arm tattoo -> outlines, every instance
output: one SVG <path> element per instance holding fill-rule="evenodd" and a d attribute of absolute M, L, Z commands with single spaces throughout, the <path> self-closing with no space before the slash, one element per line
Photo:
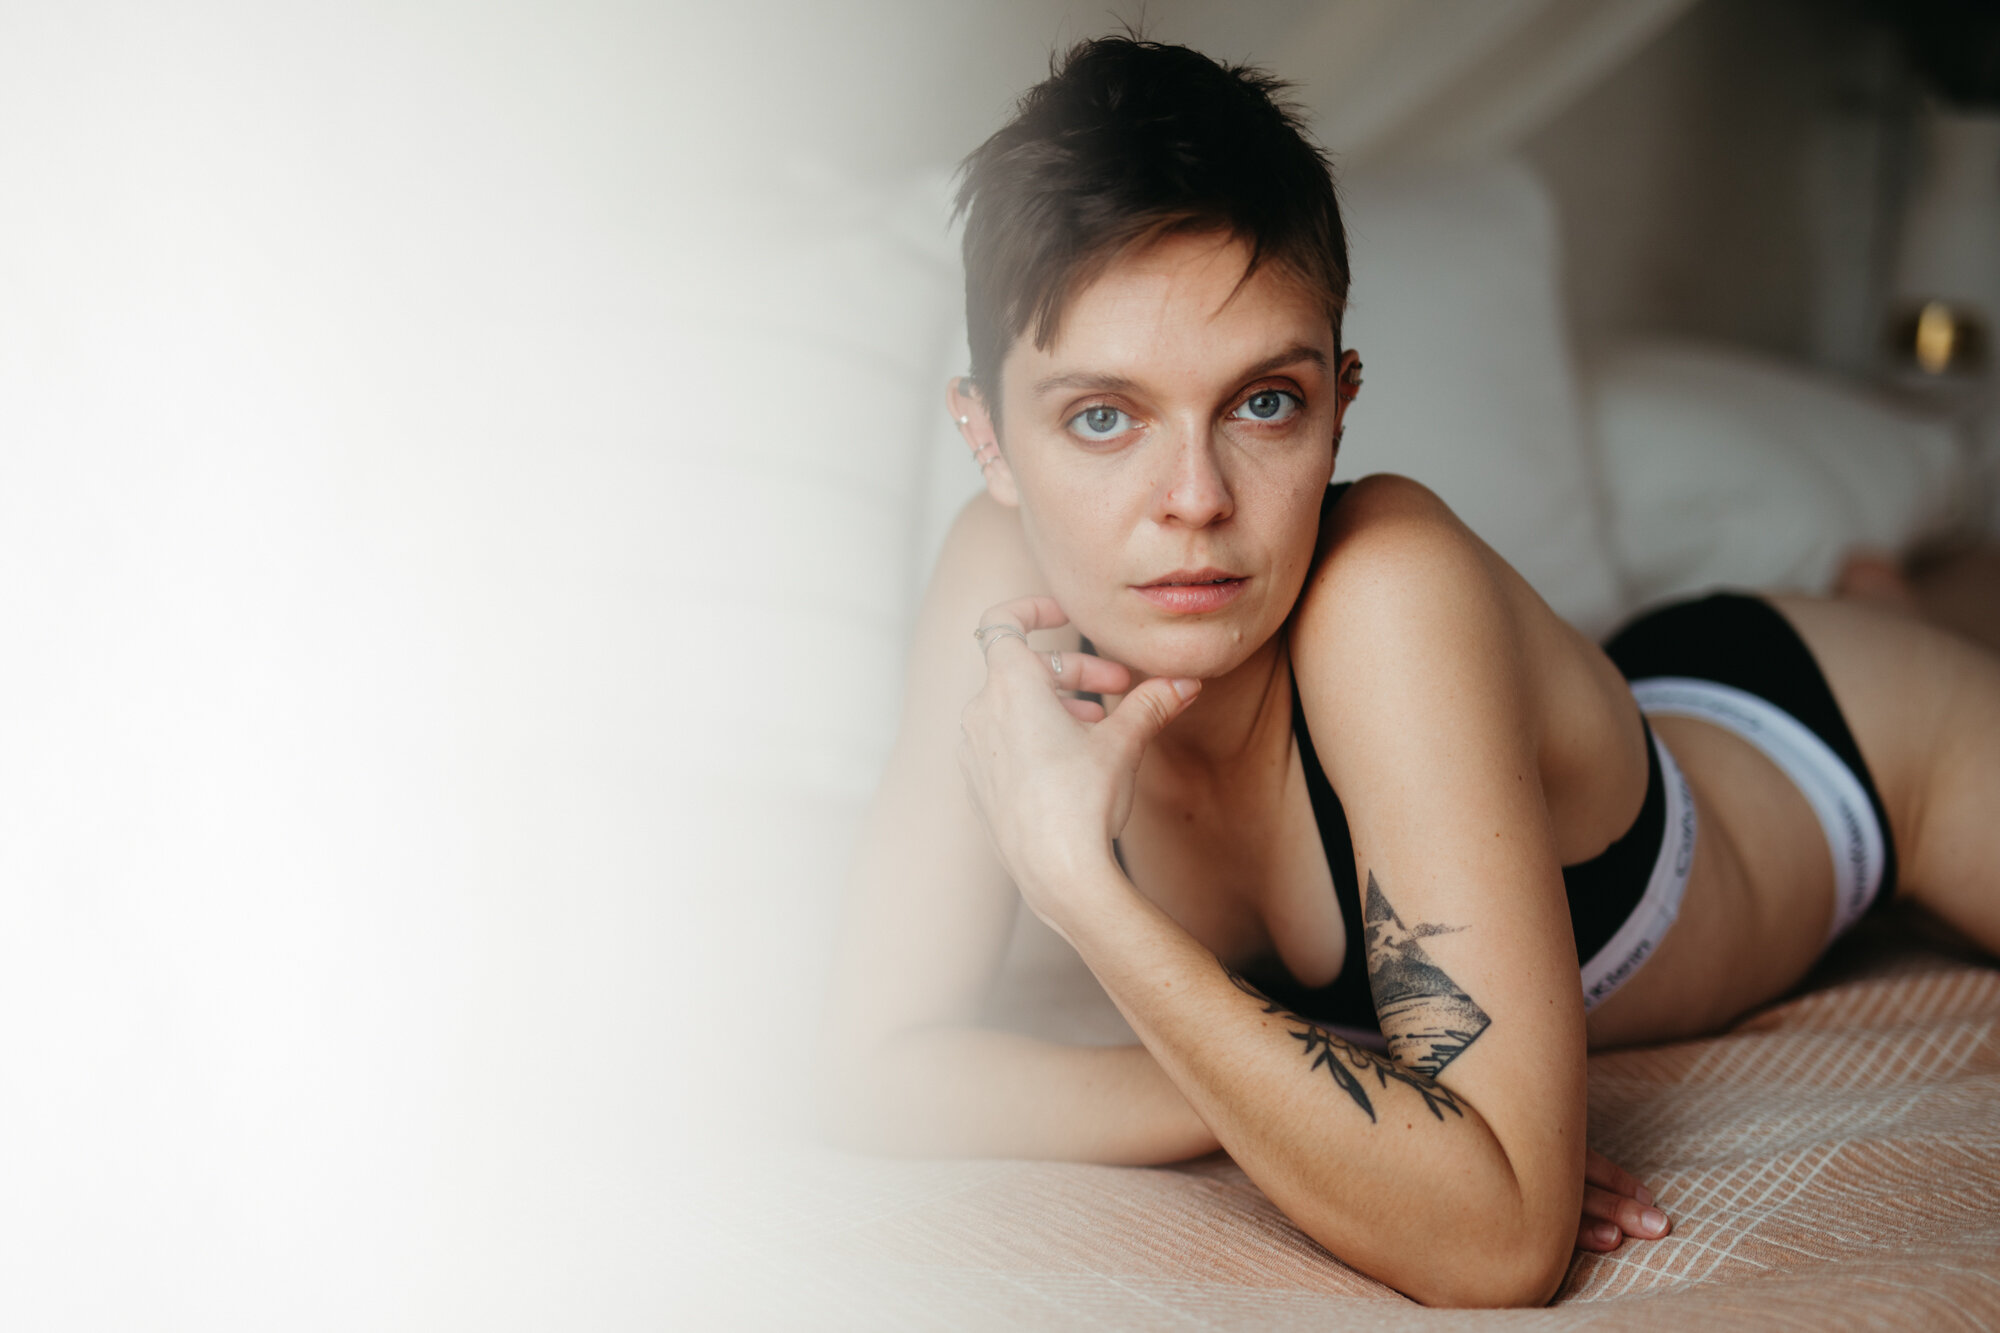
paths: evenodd
<path fill-rule="evenodd" d="M 1262 1003 L 1264 1014 L 1280 1015 L 1297 1027 L 1288 1034 L 1303 1044 L 1305 1054 L 1311 1058 L 1309 1069 L 1325 1068 L 1333 1081 L 1375 1123 L 1378 1117 L 1368 1094 L 1367 1079 L 1372 1074 L 1378 1092 L 1394 1082 L 1415 1090 L 1433 1116 L 1442 1122 L 1444 1109 L 1462 1118 L 1463 1112 L 1451 1093 L 1428 1075 L 1411 1071 L 1369 1049 L 1351 1044 L 1333 1032 L 1280 1006 L 1232 969 L 1224 970 L 1238 989 Z"/>
<path fill-rule="evenodd" d="M 1434 1078 L 1481 1035 L 1491 1022 L 1488 1016 L 1429 956 L 1419 941 L 1429 936 L 1452 933 L 1454 928 L 1422 922 L 1407 928 L 1389 904 L 1371 870 L 1368 876 L 1365 904 L 1365 940 L 1370 987 L 1384 1035 L 1395 1061 Z"/>

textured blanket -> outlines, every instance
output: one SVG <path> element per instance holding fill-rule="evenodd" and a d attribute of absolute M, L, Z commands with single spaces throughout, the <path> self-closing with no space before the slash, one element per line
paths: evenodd
<path fill-rule="evenodd" d="M 1597 1325 L 1724 1328 L 2000 1328 L 2000 970 L 1909 916 L 1893 916 L 1840 946 L 1799 994 L 1710 1039 L 1596 1055 L 1590 1062 L 1591 1143 L 1648 1181 L 1676 1222 L 1672 1236 L 1602 1256 L 1578 1254 L 1552 1307 L 1504 1314 L 1428 1311 L 1343 1265 L 1295 1229 L 1223 1154 L 1173 1168 L 1133 1169 L 1013 1162 L 882 1162 L 809 1151 L 786 1163 L 787 1190 L 715 1244 L 706 1311 L 729 1324 L 869 1328 L 1451 1328 L 1475 1324 L 1553 1330 Z M 793 1258 L 770 1267 L 774 1240 Z"/>

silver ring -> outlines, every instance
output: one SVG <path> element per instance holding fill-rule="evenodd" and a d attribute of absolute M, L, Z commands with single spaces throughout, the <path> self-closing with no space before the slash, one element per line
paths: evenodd
<path fill-rule="evenodd" d="M 1062 676 L 1064 671 L 1063 654 L 1059 651 L 1052 651 L 1049 656 L 1052 672 L 1058 679 Z"/>
<path fill-rule="evenodd" d="M 1027 644 L 1026 635 L 1018 627 L 1011 625 L 982 625 L 973 631 L 973 636 L 980 646 L 983 658 L 989 654 L 992 643 L 1002 638 L 1012 636 Z"/>

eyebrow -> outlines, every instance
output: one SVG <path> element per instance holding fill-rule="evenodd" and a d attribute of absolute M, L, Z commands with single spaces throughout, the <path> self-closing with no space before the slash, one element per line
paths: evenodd
<path fill-rule="evenodd" d="M 1032 392 L 1038 397 L 1060 390 L 1093 390 L 1113 392 L 1128 391 L 1136 387 L 1136 381 L 1121 375 L 1075 372 L 1047 377 L 1036 382 Z M 1264 376 L 1282 368 L 1305 362 L 1324 370 L 1328 362 L 1326 353 L 1309 344 L 1300 343 L 1287 348 L 1247 369 L 1239 378 L 1247 381 Z"/>

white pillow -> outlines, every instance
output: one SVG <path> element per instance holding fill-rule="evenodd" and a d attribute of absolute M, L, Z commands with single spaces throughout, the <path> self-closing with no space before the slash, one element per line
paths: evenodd
<path fill-rule="evenodd" d="M 898 191 L 860 187 L 829 176 L 773 182 L 770 212 L 794 220 L 757 230 L 755 222 L 717 246 L 712 280 L 683 291 L 687 324 L 702 331 L 665 375 L 660 391 L 694 407 L 685 418 L 687 494 L 699 501 L 674 519 L 701 534 L 688 545 L 706 555 L 695 595 L 713 642 L 729 645 L 730 688 L 711 698 L 699 725 L 713 730 L 722 769 L 758 783 L 795 782 L 819 795 L 858 803 L 871 789 L 891 739 L 898 705 L 925 466 L 920 454 L 945 416 L 937 362 L 957 280 L 932 179 Z"/>
<path fill-rule="evenodd" d="M 1950 424 L 1836 381 L 1744 351 L 1686 343 L 1646 342 L 1614 349 L 1593 362 L 1588 392 L 1610 501 L 1612 548 L 1637 602 L 1653 602 L 1722 586 L 1826 591 L 1846 550 L 1859 545 L 1899 552 L 1951 524 L 1964 469 Z"/>
<path fill-rule="evenodd" d="M 1589 633 L 1602 632 L 1619 615 L 1622 599 L 1602 527 L 1600 495 L 1582 425 L 1558 279 L 1559 246 L 1554 212 L 1543 187 L 1521 164 L 1503 161 L 1450 168 L 1354 174 L 1343 183 L 1354 282 L 1343 340 L 1365 359 L 1365 388 L 1351 410 L 1337 476 L 1351 478 L 1380 470 L 1408 475 L 1431 487 L 1534 586 L 1559 614 Z"/>

